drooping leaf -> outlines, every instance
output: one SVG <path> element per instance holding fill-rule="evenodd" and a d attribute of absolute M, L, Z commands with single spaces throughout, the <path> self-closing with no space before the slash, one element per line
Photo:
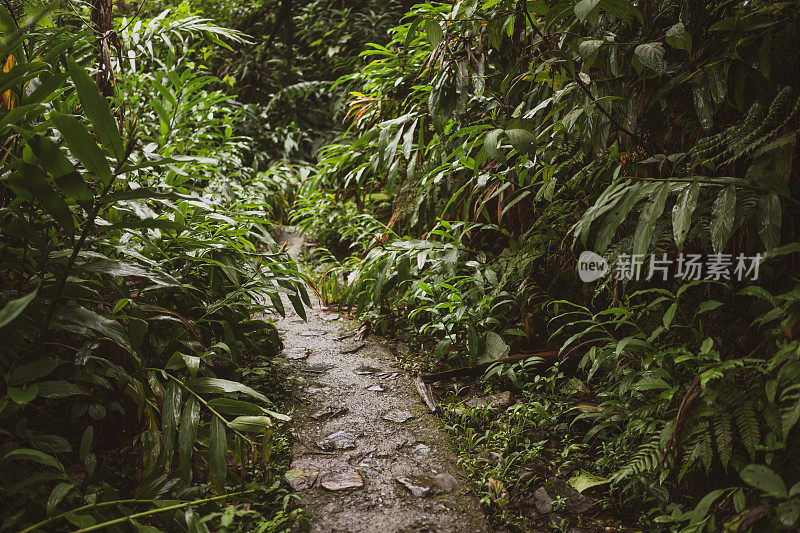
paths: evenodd
<path fill-rule="evenodd" d="M 19 298 L 13 299 L 7 302 L 0 311 L 0 328 L 6 326 L 21 314 L 36 296 L 38 292 L 38 286 L 37 288 L 25 295 Z"/>
<path fill-rule="evenodd" d="M 712 210 L 710 226 L 710 230 L 712 246 L 715 253 L 721 253 L 730 237 L 733 227 L 736 204 L 736 193 L 734 185 L 728 185 L 720 191 L 713 205 Z"/>
<path fill-rule="evenodd" d="M 188 483 L 191 478 L 191 461 L 198 430 L 200 409 L 197 400 L 193 397 L 189 397 L 186 402 L 179 422 L 180 426 L 178 440 L 179 466 L 179 474 L 183 483 Z"/>
<path fill-rule="evenodd" d="M 673 232 L 676 245 L 679 250 L 681 249 L 691 224 L 691 219 L 695 209 L 699 195 L 699 182 L 694 181 L 682 190 L 673 208 L 672 214 Z"/>
<path fill-rule="evenodd" d="M 669 183 L 663 183 L 657 188 L 652 197 L 645 206 L 641 213 L 634 237 L 633 246 L 633 255 L 644 255 L 649 248 L 656 222 L 663 212 L 669 189 Z"/>
<path fill-rule="evenodd" d="M 770 250 L 776 247 L 780 244 L 780 232 L 782 217 L 782 212 L 779 197 L 774 191 L 763 195 L 760 199 L 758 212 L 760 223 L 759 230 L 759 234 L 766 250 Z"/>
<path fill-rule="evenodd" d="M 599 3 L 599 0 L 581 0 L 574 6 L 574 12 L 578 19 L 582 21 L 586 21 L 597 7 Z"/>
<path fill-rule="evenodd" d="M 111 183 L 112 173 L 104 154 L 81 123 L 73 117 L 53 111 L 49 116 L 59 131 L 60 131 L 73 155 L 91 172 L 100 178 L 103 183 L 107 185 Z"/>
<path fill-rule="evenodd" d="M 111 112 L 107 101 L 101 94 L 96 84 L 85 70 L 71 59 L 67 59 L 66 63 L 68 72 L 75 86 L 83 108 L 103 146 L 113 154 L 118 162 L 122 159 L 124 149 L 121 137 L 117 128 L 117 124 Z"/>
<path fill-rule="evenodd" d="M 505 131 L 501 129 L 495 129 L 487 134 L 484 141 L 484 147 L 486 151 L 492 158 L 505 164 L 506 160 L 505 154 L 498 147 L 500 135 Z"/>
<path fill-rule="evenodd" d="M 569 478 L 568 482 L 577 492 L 582 493 L 583 491 L 592 487 L 609 483 L 610 479 L 594 475 L 582 470 L 580 471 Z"/>
<path fill-rule="evenodd" d="M 227 463 L 226 458 L 227 444 L 225 424 L 218 417 L 214 416 L 210 423 L 209 450 L 209 478 L 219 492 L 224 488 L 225 479 L 227 475 Z"/>
<path fill-rule="evenodd" d="M 197 393 L 203 393 L 222 394 L 236 392 L 245 394 L 261 401 L 267 404 L 271 403 L 266 396 L 243 384 L 238 382 L 217 378 L 205 377 L 191 379 L 186 382 L 187 387 Z"/>
<path fill-rule="evenodd" d="M 430 18 L 425 20 L 425 24 L 424 28 L 428 39 L 434 48 L 436 48 L 442 40 L 444 35 L 441 27 L 438 21 Z"/>

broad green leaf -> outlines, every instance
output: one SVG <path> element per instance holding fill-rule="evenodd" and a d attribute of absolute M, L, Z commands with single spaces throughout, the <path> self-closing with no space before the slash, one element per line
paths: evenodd
<path fill-rule="evenodd" d="M 27 383 L 31 381 L 37 380 L 50 374 L 56 368 L 61 365 L 62 361 L 50 356 L 48 356 L 20 365 L 13 371 L 8 379 L 9 385 L 18 385 Z"/>
<path fill-rule="evenodd" d="M 721 190 L 713 205 L 710 224 L 710 231 L 712 246 L 715 253 L 721 253 L 725 246 L 732 232 L 736 207 L 736 191 L 734 185 L 729 185 Z"/>
<path fill-rule="evenodd" d="M 649 248 L 656 222 L 663 212 L 669 189 L 669 182 L 659 185 L 651 199 L 645 206 L 640 216 L 633 242 L 633 255 L 644 255 Z"/>
<path fill-rule="evenodd" d="M 86 458 L 90 451 L 93 443 L 94 435 L 94 427 L 90 425 L 85 430 L 82 436 L 79 448 L 79 458 L 82 462 Z"/>
<path fill-rule="evenodd" d="M 484 141 L 484 147 L 486 151 L 492 158 L 505 164 L 507 161 L 504 152 L 498 148 L 499 137 L 505 131 L 501 129 L 495 129 L 487 134 Z"/>
<path fill-rule="evenodd" d="M 587 20 L 598 5 L 600 0 L 581 0 L 574 6 L 574 12 L 578 19 L 582 21 Z"/>
<path fill-rule="evenodd" d="M 787 489 L 781 477 L 768 467 L 764 465 L 754 464 L 749 464 L 740 471 L 740 476 L 743 481 L 769 495 L 783 498 L 787 496 Z"/>
<path fill-rule="evenodd" d="M 63 380 L 57 380 L 55 381 L 41 381 L 36 383 L 39 389 L 39 397 L 51 399 L 62 399 L 70 396 L 81 395 L 89 395 L 89 391 L 80 386 Z"/>
<path fill-rule="evenodd" d="M 246 394 L 267 404 L 271 403 L 266 396 L 243 384 L 238 382 L 217 378 L 205 377 L 201 378 L 190 379 L 186 383 L 187 387 L 197 393 L 201 393 L 222 394 L 236 392 Z"/>
<path fill-rule="evenodd" d="M 100 178 L 103 183 L 107 185 L 112 182 L 112 173 L 104 154 L 81 123 L 73 117 L 56 112 L 51 112 L 50 117 L 56 127 L 61 133 L 72 154 L 91 172 Z"/>
<path fill-rule="evenodd" d="M 178 439 L 179 467 L 179 474 L 183 483 L 188 483 L 191 478 L 191 461 L 198 430 L 200 409 L 197 400 L 193 397 L 189 397 L 185 404 L 181 417 Z"/>
<path fill-rule="evenodd" d="M 682 190 L 673 208 L 672 213 L 673 232 L 676 245 L 679 250 L 681 249 L 691 224 L 691 219 L 696 206 L 699 195 L 699 182 L 695 181 Z"/>
<path fill-rule="evenodd" d="M 38 387 L 36 384 L 32 384 L 25 387 L 8 387 L 7 392 L 9 398 L 19 405 L 23 405 L 29 403 L 35 399 L 38 393 Z"/>
<path fill-rule="evenodd" d="M 209 406 L 221 414 L 235 416 L 262 416 L 266 414 L 267 410 L 255 404 L 249 402 L 227 398 L 215 398 L 208 401 Z"/>
<path fill-rule="evenodd" d="M 760 223 L 759 230 L 759 234 L 766 250 L 770 250 L 776 247 L 780 244 L 780 231 L 782 219 L 782 211 L 778 195 L 774 191 L 761 196 L 759 203 L 758 216 Z"/>
<path fill-rule="evenodd" d="M 524 129 L 512 129 L 508 130 L 505 130 L 511 144 L 517 152 L 532 155 L 535 153 L 536 141 L 536 136 Z"/>
<path fill-rule="evenodd" d="M 120 323 L 115 320 L 104 317 L 95 312 L 75 304 L 63 306 L 56 311 L 52 325 L 54 329 L 60 329 L 84 335 L 89 335 L 93 332 L 112 341 L 132 353 L 134 352 L 129 340 L 127 333 Z"/>
<path fill-rule="evenodd" d="M 261 431 L 267 427 L 271 426 L 272 423 L 270 418 L 266 416 L 239 416 L 228 423 L 230 428 L 245 432 L 257 432 Z"/>
<path fill-rule="evenodd" d="M 678 304 L 677 302 L 673 302 L 670 306 L 665 313 L 663 317 L 663 323 L 665 328 L 669 329 L 670 326 L 673 320 L 677 310 Z"/>
<path fill-rule="evenodd" d="M 226 476 L 227 476 L 227 463 L 226 459 L 227 443 L 225 426 L 224 422 L 214 415 L 210 423 L 209 450 L 208 458 L 209 466 L 209 477 L 211 481 L 219 491 L 223 490 Z"/>
<path fill-rule="evenodd" d="M 66 63 L 68 72 L 74 83 L 84 111 L 91 123 L 102 145 L 113 154 L 116 160 L 120 161 L 124 154 L 122 139 L 117 128 L 117 124 L 110 110 L 107 100 L 100 93 L 96 84 L 85 70 L 71 59 L 67 59 Z"/>
<path fill-rule="evenodd" d="M 485 350 L 478 362 L 488 362 L 495 361 L 504 357 L 507 356 L 510 350 L 510 346 L 504 342 L 501 336 L 494 332 L 490 331 L 486 334 Z"/>
<path fill-rule="evenodd" d="M 654 71 L 660 74 L 664 74 L 666 71 L 666 64 L 664 60 L 664 50 L 662 44 L 657 42 L 638 45 L 635 50 L 635 54 L 644 65 Z"/>
<path fill-rule="evenodd" d="M 74 232 L 74 222 L 72 213 L 64 200 L 52 186 L 43 172 L 36 166 L 24 162 L 21 167 L 21 175 L 15 174 L 12 178 L 11 183 L 13 187 L 22 187 L 29 191 L 39 202 L 42 206 L 64 230 L 70 237 Z"/>
<path fill-rule="evenodd" d="M 49 517 L 58 505 L 63 499 L 75 486 L 73 483 L 62 482 L 55 486 L 48 497 L 46 504 L 46 513 Z"/>
<path fill-rule="evenodd" d="M 38 450 L 23 448 L 18 448 L 10 452 L 3 456 L 2 461 L 15 460 L 22 460 L 34 462 L 55 468 L 64 473 L 63 465 L 55 458 Z"/>
<path fill-rule="evenodd" d="M 443 39 L 443 32 L 441 27 L 438 21 L 433 19 L 429 18 L 425 20 L 425 30 L 428 40 L 435 49 Z"/>
<path fill-rule="evenodd" d="M 701 71 L 694 76 L 692 80 L 692 92 L 694 105 L 701 125 L 705 130 L 711 130 L 713 126 L 713 120 L 714 110 L 711 89 L 704 72 Z"/>
<path fill-rule="evenodd" d="M 682 22 L 678 22 L 667 30 L 666 37 L 666 42 L 672 47 L 684 50 L 691 53 L 692 49 L 692 40 L 691 35 L 687 32 L 685 27 Z"/>
<path fill-rule="evenodd" d="M 610 479 L 594 475 L 582 470 L 581 470 L 570 478 L 568 480 L 569 485 L 573 487 L 577 492 L 582 493 L 583 491 L 592 487 L 609 483 Z"/>
<path fill-rule="evenodd" d="M 7 302 L 0 311 L 0 328 L 6 326 L 21 314 L 36 296 L 38 292 L 38 287 L 26 295 L 19 298 L 13 299 Z"/>

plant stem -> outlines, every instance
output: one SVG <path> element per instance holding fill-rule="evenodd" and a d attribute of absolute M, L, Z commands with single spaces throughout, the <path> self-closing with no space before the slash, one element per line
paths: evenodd
<path fill-rule="evenodd" d="M 133 514 L 77 530 L 75 533 L 83 533 L 100 529 L 117 524 L 130 521 L 134 519 L 157 514 L 193 505 L 197 505 L 227 498 L 234 496 L 241 495 L 255 491 L 255 489 L 251 489 L 244 491 L 239 491 L 209 498 L 187 502 Z"/>

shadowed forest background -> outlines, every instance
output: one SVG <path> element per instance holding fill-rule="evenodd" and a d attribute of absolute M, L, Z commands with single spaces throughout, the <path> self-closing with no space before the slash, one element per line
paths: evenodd
<path fill-rule="evenodd" d="M 472 0 L 431 4 L 381 0 L 78 1 L 54 2 L 6 0 L 0 8 L 0 335 L 0 531 L 285 531 L 304 522 L 302 504 L 283 479 L 292 453 L 292 384 L 273 316 L 285 314 L 281 293 L 302 317 L 311 291 L 325 304 L 349 310 L 374 333 L 400 340 L 412 349 L 402 363 L 415 376 L 462 368 L 459 379 L 438 381 L 439 415 L 491 524 L 514 531 L 567 528 L 531 514 L 533 486 L 559 479 L 596 501 L 591 513 L 571 517 L 570 525 L 626 531 L 795 531 L 800 517 L 800 327 L 798 138 L 800 119 L 800 5 L 793 1 Z M 731 263 L 727 274 L 689 280 L 675 275 L 619 279 L 613 273 L 632 256 L 664 257 L 694 254 Z M 319 245 L 308 254 L 304 274 L 276 240 L 280 226 L 294 224 Z M 612 273 L 587 284 L 577 277 L 578 256 L 585 249 L 603 256 Z M 501 411 L 465 402 L 470 394 L 512 390 L 517 402 Z M 757 258 L 746 276 L 734 275 L 738 257 Z"/>

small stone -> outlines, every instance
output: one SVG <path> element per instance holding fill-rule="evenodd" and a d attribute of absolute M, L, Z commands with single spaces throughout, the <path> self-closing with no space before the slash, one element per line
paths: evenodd
<path fill-rule="evenodd" d="M 475 397 L 468 400 L 463 404 L 470 408 L 486 407 L 487 403 L 486 399 L 482 397 Z"/>
<path fill-rule="evenodd" d="M 358 375 L 370 375 L 381 372 L 381 369 L 373 367 L 366 365 L 362 365 L 353 370 L 354 373 Z"/>
<path fill-rule="evenodd" d="M 426 497 L 449 492 L 453 490 L 457 483 L 456 479 L 451 475 L 446 473 L 442 473 L 435 476 L 415 475 L 404 475 L 395 479 L 403 485 L 416 497 Z"/>
<path fill-rule="evenodd" d="M 340 319 L 340 315 L 338 314 L 327 314 L 329 315 L 324 315 L 321 320 L 328 321 L 335 321 Z"/>
<path fill-rule="evenodd" d="M 363 487 L 363 480 L 355 469 L 345 463 L 338 464 L 328 472 L 320 476 L 320 485 L 328 490 L 335 491 L 353 488 L 359 488 Z"/>
<path fill-rule="evenodd" d="M 323 364 L 319 364 L 317 365 L 312 365 L 302 369 L 302 371 L 310 373 L 324 373 L 333 368 L 333 365 Z"/>
<path fill-rule="evenodd" d="M 296 360 L 303 359 L 307 358 L 309 354 L 309 350 L 306 348 L 291 348 L 283 350 L 283 354 L 285 358 L 292 360 Z"/>
<path fill-rule="evenodd" d="M 366 346 L 367 343 L 361 342 L 359 343 L 353 343 L 340 349 L 339 352 L 342 354 L 349 354 L 354 353 Z"/>
<path fill-rule="evenodd" d="M 340 405 L 330 406 L 317 411 L 311 415 L 311 418 L 315 420 L 322 420 L 336 417 L 347 413 L 348 411 L 347 407 Z"/>
<path fill-rule="evenodd" d="M 549 495 L 544 487 L 541 487 L 534 492 L 534 496 L 535 500 L 534 503 L 537 510 L 540 514 L 548 514 L 552 513 L 553 509 L 553 499 Z"/>
<path fill-rule="evenodd" d="M 367 388 L 367 390 L 371 391 L 380 392 L 384 392 L 385 390 L 382 386 L 378 385 L 374 385 Z"/>
<path fill-rule="evenodd" d="M 414 418 L 413 414 L 407 410 L 401 409 L 394 409 L 389 411 L 383 415 L 383 419 L 389 421 L 399 423 L 403 423 L 412 418 Z"/>
<path fill-rule="evenodd" d="M 514 403 L 514 394 L 510 391 L 504 391 L 504 392 L 491 396 L 488 401 L 488 407 L 495 408 L 501 410 L 507 409 L 509 407 Z"/>
<path fill-rule="evenodd" d="M 320 449 L 326 451 L 330 451 L 338 449 L 352 449 L 356 447 L 356 441 L 361 435 L 344 430 L 340 430 L 329 435 L 324 439 L 317 443 Z"/>

